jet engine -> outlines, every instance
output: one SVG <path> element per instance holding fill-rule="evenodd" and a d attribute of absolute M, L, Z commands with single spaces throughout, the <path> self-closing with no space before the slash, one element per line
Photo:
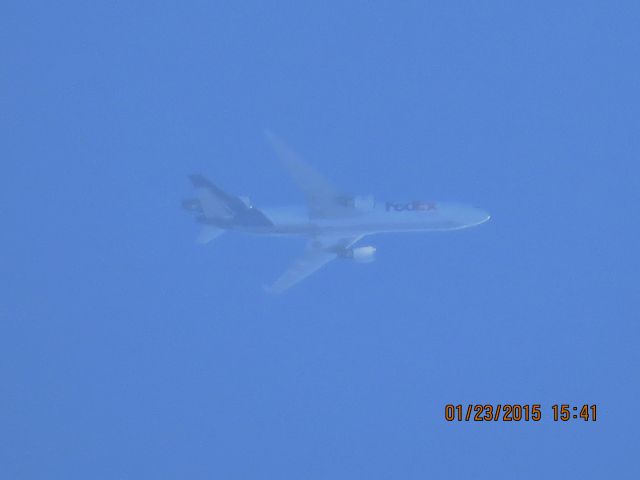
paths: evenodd
<path fill-rule="evenodd" d="M 338 203 L 346 207 L 354 209 L 360 211 L 369 211 L 373 209 L 375 205 L 375 198 L 371 195 L 364 196 L 344 197 L 338 197 Z"/>
<path fill-rule="evenodd" d="M 364 246 L 346 250 L 341 256 L 359 263 L 369 263 L 374 261 L 375 259 L 376 248 L 372 246 Z"/>
<path fill-rule="evenodd" d="M 366 196 L 358 196 L 354 197 L 354 209 L 362 211 L 369 211 L 373 209 L 375 205 L 375 201 L 372 195 Z M 375 248 L 374 251 L 375 253 Z"/>

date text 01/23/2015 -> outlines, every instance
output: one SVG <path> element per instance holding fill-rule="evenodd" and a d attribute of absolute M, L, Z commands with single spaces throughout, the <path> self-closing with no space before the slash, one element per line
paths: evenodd
<path fill-rule="evenodd" d="M 444 411 L 444 419 L 449 422 L 457 421 L 462 422 L 518 422 L 522 421 L 529 422 L 540 422 L 544 416 L 542 404 L 469 404 L 465 405 L 459 404 L 446 404 Z M 552 421 L 568 422 L 572 420 L 597 421 L 597 406 L 593 404 L 572 405 L 568 404 L 553 404 L 550 410 Z"/>

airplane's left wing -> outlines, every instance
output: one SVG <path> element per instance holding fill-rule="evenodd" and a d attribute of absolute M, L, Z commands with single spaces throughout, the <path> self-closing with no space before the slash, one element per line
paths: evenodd
<path fill-rule="evenodd" d="M 281 293 L 303 280 L 321 268 L 326 264 L 339 256 L 340 252 L 350 247 L 363 237 L 360 236 L 356 237 L 315 237 L 309 241 L 303 255 L 296 260 L 287 271 L 270 286 L 265 287 L 266 291 L 270 293 Z"/>

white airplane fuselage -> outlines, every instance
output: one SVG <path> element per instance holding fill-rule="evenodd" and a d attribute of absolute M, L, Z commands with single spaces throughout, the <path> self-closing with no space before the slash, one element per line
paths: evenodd
<path fill-rule="evenodd" d="M 248 233 L 272 235 L 292 235 L 299 236 L 338 235 L 353 236 L 380 233 L 437 231 L 456 230 L 478 225 L 489 220 L 490 215 L 482 209 L 454 202 L 421 202 L 415 201 L 403 203 L 389 202 L 378 203 L 366 209 L 355 209 L 345 216 L 328 218 L 314 217 L 306 206 L 266 207 L 258 209 L 273 225 L 231 225 L 229 229 Z"/>

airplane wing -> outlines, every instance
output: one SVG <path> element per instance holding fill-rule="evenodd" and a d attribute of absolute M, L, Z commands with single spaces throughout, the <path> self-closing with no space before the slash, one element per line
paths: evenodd
<path fill-rule="evenodd" d="M 308 242 L 305 250 L 302 256 L 297 259 L 284 274 L 271 285 L 264 288 L 269 293 L 281 293 L 303 280 L 321 268 L 326 264 L 339 257 L 339 252 L 350 247 L 362 238 L 362 236 L 350 237 L 334 237 L 323 236 L 313 238 Z"/>
<path fill-rule="evenodd" d="M 304 194 L 311 213 L 316 217 L 343 216 L 352 213 L 340 203 L 340 199 L 345 198 L 326 178 L 307 163 L 304 159 L 270 131 L 265 131 L 267 138 L 274 149 L 280 163 L 288 172 L 294 181 Z"/>
<path fill-rule="evenodd" d="M 224 233 L 224 230 L 210 225 L 204 225 L 202 229 L 196 238 L 196 242 L 203 245 L 211 242 Z"/>

